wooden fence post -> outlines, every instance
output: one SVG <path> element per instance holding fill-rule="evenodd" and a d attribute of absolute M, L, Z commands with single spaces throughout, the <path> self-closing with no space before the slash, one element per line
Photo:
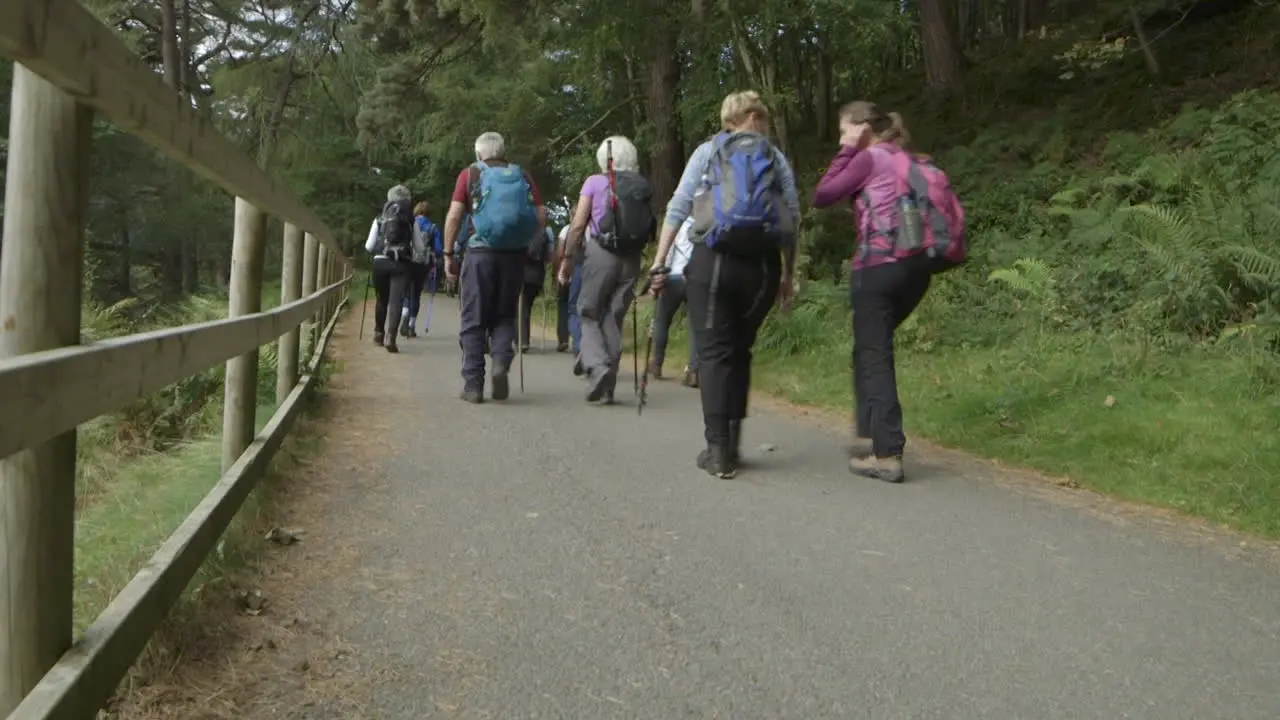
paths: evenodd
<path fill-rule="evenodd" d="M 319 247 L 316 271 L 316 287 L 319 291 L 328 285 L 328 247 L 322 243 Z M 324 327 L 327 322 L 327 300 L 320 305 L 317 311 L 316 320 L 319 329 L 318 332 L 322 332 Z"/>
<path fill-rule="evenodd" d="M 307 233 L 305 237 L 304 256 L 303 260 L 301 297 L 309 297 L 316 292 L 316 272 L 319 244 L 317 239 L 312 233 Z M 313 355 L 317 339 L 316 326 L 313 313 L 304 324 L 308 362 Z"/>
<path fill-rule="evenodd" d="M 332 282 L 338 282 L 342 276 L 343 257 L 336 253 L 332 254 L 333 261 Z M 331 304 L 331 317 L 336 314 L 340 306 L 342 297 L 341 294 L 336 294 L 332 297 Z"/>
<path fill-rule="evenodd" d="M 79 343 L 84 233 L 87 206 L 92 111 L 18 63 L 14 63 L 4 212 L 3 253 L 0 263 L 0 359 Z M 0 460 L 0 717 L 7 717 L 73 642 L 73 626 L 76 433 L 74 429 L 39 445 Z"/>
<path fill-rule="evenodd" d="M 303 246 L 303 234 L 300 228 L 292 224 L 285 223 L 282 253 L 282 270 L 281 305 L 297 301 L 301 297 Z M 281 338 L 278 345 L 276 399 L 277 405 L 283 402 L 297 384 L 298 376 L 300 341 L 300 326 L 293 328 Z"/>
<path fill-rule="evenodd" d="M 338 255 L 337 252 L 330 252 L 329 257 L 329 282 L 332 283 L 338 282 L 339 274 L 342 267 L 342 255 Z M 343 297 L 334 293 L 329 299 L 329 318 L 333 318 L 333 316 L 338 314 L 338 305 Z"/>
<path fill-rule="evenodd" d="M 235 317 L 256 313 L 261 310 L 262 287 L 264 270 L 266 215 L 243 198 L 236 198 L 228 316 Z M 257 395 L 257 379 L 259 351 L 256 349 L 226 362 L 221 467 L 223 474 L 232 466 L 252 441 L 255 430 Z"/>
<path fill-rule="evenodd" d="M 327 286 L 332 283 L 332 253 L 326 248 L 325 255 L 325 262 L 322 271 L 323 280 L 321 286 Z M 332 296 L 327 296 L 323 304 L 322 309 L 321 327 L 327 326 L 330 315 L 332 300 Z"/>

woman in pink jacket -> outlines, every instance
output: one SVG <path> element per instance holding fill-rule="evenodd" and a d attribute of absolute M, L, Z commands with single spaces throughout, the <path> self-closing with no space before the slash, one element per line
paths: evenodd
<path fill-rule="evenodd" d="M 909 137 L 899 114 L 886 113 L 870 102 L 852 102 L 840 109 L 841 148 L 817 187 L 812 205 L 825 208 L 847 199 L 853 203 L 858 238 L 851 277 L 851 304 L 853 313 L 854 423 L 855 437 L 871 440 L 871 452 L 855 452 L 848 465 L 853 473 L 890 482 L 903 482 L 902 456 L 905 443 L 902 412 L 896 385 L 893 343 L 894 331 L 917 307 L 930 285 L 931 271 L 920 255 L 904 258 L 894 250 L 898 231 L 897 180 L 891 167 L 892 153 L 904 151 Z"/>

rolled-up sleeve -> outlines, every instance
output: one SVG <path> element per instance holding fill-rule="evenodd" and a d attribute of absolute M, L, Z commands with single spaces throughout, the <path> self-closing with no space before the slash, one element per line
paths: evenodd
<path fill-rule="evenodd" d="M 692 153 L 679 182 L 667 207 L 666 222 L 669 227 L 678 228 L 691 213 L 694 197 L 703 181 L 703 177 L 709 165 L 713 150 L 712 142 L 708 141 L 702 144 Z"/>

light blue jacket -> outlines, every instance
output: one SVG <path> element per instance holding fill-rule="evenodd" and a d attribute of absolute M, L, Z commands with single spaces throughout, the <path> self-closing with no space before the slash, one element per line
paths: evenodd
<path fill-rule="evenodd" d="M 710 188 L 707 173 L 714 154 L 714 137 L 704 142 L 695 149 L 686 165 L 678 185 L 668 205 L 665 221 L 669 227 L 679 227 L 691 214 L 695 195 Z M 800 213 L 798 194 L 794 172 L 783 152 L 775 148 L 776 168 L 785 203 L 792 213 L 794 221 L 793 227 L 799 227 Z M 789 238 L 794 243 L 795 237 Z"/>

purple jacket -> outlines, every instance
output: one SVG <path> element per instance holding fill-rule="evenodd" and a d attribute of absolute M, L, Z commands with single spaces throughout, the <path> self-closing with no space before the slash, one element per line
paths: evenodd
<path fill-rule="evenodd" d="M 892 239 L 881 235 L 872 236 L 871 220 L 874 215 L 882 218 L 882 224 L 896 222 L 895 202 L 897 180 L 892 171 L 890 157 L 896 146 L 884 147 L 875 146 L 862 150 L 844 146 L 832 161 L 816 188 L 812 203 L 816 207 L 828 207 L 846 199 L 851 201 L 855 216 L 856 250 L 853 256 L 854 271 L 867 267 L 896 261 L 892 254 Z M 871 213 L 867 212 L 867 204 L 871 204 Z"/>

